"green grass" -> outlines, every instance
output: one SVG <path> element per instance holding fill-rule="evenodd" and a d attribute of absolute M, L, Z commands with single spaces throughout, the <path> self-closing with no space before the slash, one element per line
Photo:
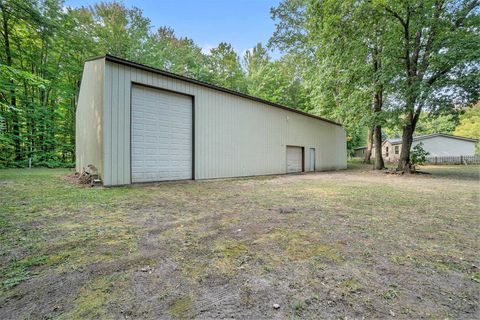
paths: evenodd
<path fill-rule="evenodd" d="M 353 162 L 347 171 L 301 175 L 159 184 L 112 188 L 81 187 L 65 180 L 68 169 L 0 170 L 0 318 L 49 318 L 72 319 L 99 318 L 198 318 L 226 317 L 265 318 L 320 317 L 329 318 L 355 317 L 381 318 L 392 312 L 414 318 L 469 317 L 478 310 L 475 297 L 479 294 L 479 253 L 480 168 L 476 166 L 441 166 L 420 168 L 432 174 L 395 176 L 372 172 L 368 166 Z M 272 303 L 280 303 L 281 309 L 273 310 Z"/>
<path fill-rule="evenodd" d="M 69 184 L 60 179 L 58 175 L 64 175 L 67 170 L 55 169 L 34 169 L 32 170 L 6 170 L 0 171 L 2 194 L 0 214 L 0 224 L 2 247 L 1 257 L 8 262 L 1 270 L 2 281 L 1 294 L 6 294 L 8 290 L 31 276 L 31 270 L 35 265 L 37 274 L 43 271 L 42 265 L 53 268 L 77 268 L 85 264 L 112 259 L 135 248 L 135 227 L 128 222 L 124 213 L 119 208 L 119 204 L 125 197 L 138 195 L 139 190 L 130 190 L 123 188 L 102 189 L 84 188 Z M 19 259 L 15 256 L 8 256 L 11 252 L 19 253 L 25 258 Z"/>

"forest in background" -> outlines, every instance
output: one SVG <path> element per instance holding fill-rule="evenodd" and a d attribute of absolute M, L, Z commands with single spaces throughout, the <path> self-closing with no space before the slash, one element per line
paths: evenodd
<path fill-rule="evenodd" d="M 75 109 L 84 61 L 94 56 L 109 54 L 235 90 L 340 122 L 346 127 L 348 149 L 374 141 L 373 133 L 393 137 L 404 137 L 407 129 L 418 134 L 441 132 L 480 138 L 479 75 L 480 47 L 478 1 L 341 1 L 284 1 L 271 11 L 276 23 L 276 30 L 267 44 L 257 44 L 243 56 L 239 56 L 227 40 L 206 53 L 191 39 L 177 36 L 172 28 L 164 27 L 155 28 L 139 8 L 128 8 L 117 2 L 100 2 L 90 7 L 74 8 L 65 7 L 62 0 L 0 0 L 1 45 L 0 56 L 0 167 L 26 167 L 30 157 L 34 166 L 70 166 L 74 162 L 75 132 Z M 278 59 L 271 59 L 270 52 L 274 47 L 284 54 Z"/>

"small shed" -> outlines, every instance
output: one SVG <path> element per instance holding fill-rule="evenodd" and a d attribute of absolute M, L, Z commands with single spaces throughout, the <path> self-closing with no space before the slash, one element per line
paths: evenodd
<path fill-rule="evenodd" d="M 344 128 L 338 123 L 255 97 L 108 55 L 86 61 L 84 68 L 76 114 L 76 171 L 81 172 L 89 165 L 95 166 L 104 185 L 110 186 L 144 182 L 222 178 L 314 171 L 343 169 L 347 167 L 346 137 Z"/>
<path fill-rule="evenodd" d="M 367 147 L 356 147 L 352 150 L 354 150 L 354 157 L 361 158 L 365 157 L 365 152 L 366 154 Z"/>

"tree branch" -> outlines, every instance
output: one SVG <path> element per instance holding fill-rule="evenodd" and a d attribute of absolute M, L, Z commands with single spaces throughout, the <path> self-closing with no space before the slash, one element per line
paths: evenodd
<path fill-rule="evenodd" d="M 448 66 L 441 70 L 436 73 L 429 78 L 426 82 L 429 86 L 433 85 L 440 77 L 446 74 L 450 71 L 452 67 L 450 66 Z"/>
<path fill-rule="evenodd" d="M 414 51 L 412 55 L 412 65 L 414 69 L 415 74 L 417 70 L 417 65 L 420 54 L 421 46 L 422 30 L 420 29 L 416 32 L 414 42 Z"/>
<path fill-rule="evenodd" d="M 425 48 L 425 50 L 421 61 L 422 61 L 418 74 L 420 79 L 423 79 L 423 77 L 429 65 L 429 60 L 434 40 L 436 34 L 435 21 L 432 24 L 426 43 Z M 435 10 L 433 14 L 433 20 L 438 20 L 440 16 L 440 14 L 444 4 L 444 1 L 437 1 L 435 5 Z"/>
<path fill-rule="evenodd" d="M 402 25 L 405 28 L 407 25 L 406 21 L 396 12 L 387 6 L 383 6 L 385 10 L 389 13 L 394 17 L 399 20 L 399 21 Z"/>
<path fill-rule="evenodd" d="M 417 67 L 420 54 L 421 50 L 421 44 L 423 32 L 422 31 L 422 27 L 421 27 L 416 31 L 413 46 L 413 50 L 411 62 L 414 75 L 417 75 L 417 71 L 418 69 Z M 422 11 L 424 7 L 423 2 L 420 2 L 417 8 L 421 11 Z"/>
<path fill-rule="evenodd" d="M 412 122 L 413 126 L 417 126 L 416 125 L 419 119 L 421 112 L 423 108 L 423 104 L 419 104 L 415 111 L 415 113 L 412 119 Z"/>

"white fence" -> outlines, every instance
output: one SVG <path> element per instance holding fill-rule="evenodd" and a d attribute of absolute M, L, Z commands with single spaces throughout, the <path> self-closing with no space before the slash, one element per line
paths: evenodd
<path fill-rule="evenodd" d="M 430 156 L 426 157 L 426 163 L 435 165 L 437 164 L 441 165 L 442 164 L 462 164 L 466 165 L 473 164 L 480 164 L 480 155 L 475 155 L 473 156 Z"/>

